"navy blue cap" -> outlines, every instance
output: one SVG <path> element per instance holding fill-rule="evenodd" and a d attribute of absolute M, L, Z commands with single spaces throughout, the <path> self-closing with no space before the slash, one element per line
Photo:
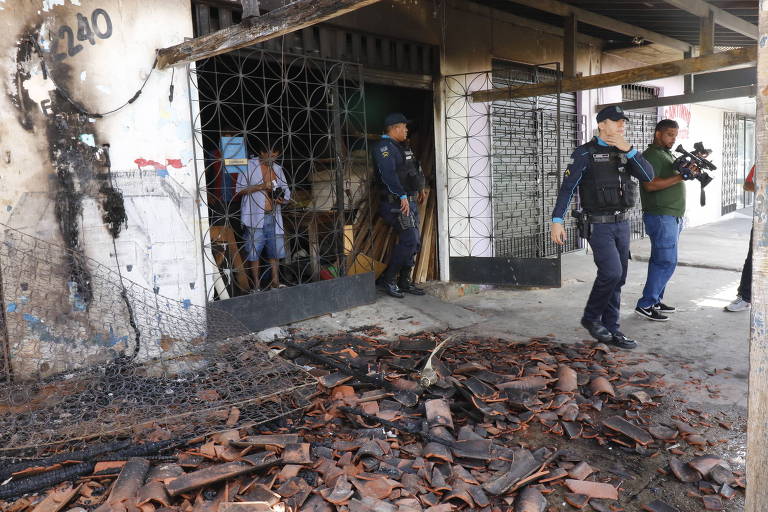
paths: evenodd
<path fill-rule="evenodd" d="M 610 119 L 616 121 L 623 119 L 628 121 L 629 119 L 626 117 L 622 108 L 618 106 L 608 106 L 599 111 L 596 117 L 596 121 L 600 122 L 606 119 Z"/>
<path fill-rule="evenodd" d="M 391 113 L 387 115 L 384 119 L 384 126 L 387 127 L 400 123 L 408 123 L 408 119 L 401 113 L 394 112 L 396 113 Z"/>

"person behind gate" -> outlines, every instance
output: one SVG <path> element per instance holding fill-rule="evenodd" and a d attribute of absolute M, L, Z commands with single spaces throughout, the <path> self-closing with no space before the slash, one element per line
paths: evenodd
<path fill-rule="evenodd" d="M 403 298 L 405 293 L 416 295 L 424 295 L 425 291 L 412 283 L 411 275 L 420 246 L 417 203 L 422 203 L 425 197 L 425 179 L 413 154 L 404 143 L 407 137 L 407 119 L 402 113 L 391 113 L 384 118 L 385 133 L 372 149 L 373 158 L 377 169 L 375 182 L 379 191 L 379 214 L 384 221 L 395 229 L 399 236 L 398 241 L 392 250 L 387 267 L 377 282 L 378 287 L 392 297 Z"/>
<path fill-rule="evenodd" d="M 642 296 L 636 304 L 635 313 L 642 317 L 654 321 L 668 321 L 666 314 L 675 312 L 676 308 L 662 302 L 667 284 L 675 270 L 677 264 L 679 235 L 682 230 L 686 201 L 684 179 L 694 179 L 699 170 L 686 168 L 680 173 L 674 168 L 675 156 L 670 152 L 675 143 L 678 132 L 678 125 L 676 121 L 665 118 L 656 124 L 653 141 L 642 154 L 654 169 L 655 176 L 653 180 L 642 184 L 641 195 L 644 225 L 651 244 L 651 253 L 648 263 L 647 277 Z"/>
<path fill-rule="evenodd" d="M 597 275 L 580 322 L 596 340 L 627 349 L 636 347 L 637 343 L 619 331 L 619 318 L 621 289 L 626 279 L 629 254 L 630 231 L 626 211 L 635 205 L 637 192 L 632 176 L 643 182 L 650 182 L 654 176 L 653 168 L 643 156 L 627 142 L 624 136 L 626 117 L 619 106 L 603 108 L 596 116 L 599 133 L 589 142 L 576 148 L 566 170 L 552 215 L 551 240 L 563 246 L 567 238 L 563 222 L 569 204 L 578 186 L 583 213 L 581 217 L 581 235 L 586 238 L 592 248 Z"/>

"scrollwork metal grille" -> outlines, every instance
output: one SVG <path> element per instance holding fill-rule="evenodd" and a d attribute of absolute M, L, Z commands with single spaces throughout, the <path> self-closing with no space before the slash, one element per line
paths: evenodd
<path fill-rule="evenodd" d="M 558 254 L 558 249 L 549 239 L 549 221 L 559 188 L 561 172 L 566 168 L 571 150 L 581 142 L 583 129 L 583 118 L 575 114 L 575 99 L 573 94 L 554 95 L 488 103 L 472 103 L 471 92 L 494 87 L 508 87 L 555 80 L 558 72 L 546 68 L 500 63 L 490 72 L 448 76 L 445 82 L 450 255 L 455 256 L 542 258 Z M 568 223 L 569 242 L 566 251 L 579 248 L 579 239 L 575 234 L 573 224 Z"/>
<path fill-rule="evenodd" d="M 354 225 L 358 209 L 369 197 L 369 169 L 361 68 L 358 64 L 250 49 L 199 61 L 190 73 L 195 150 L 204 255 L 209 298 L 222 299 L 277 285 L 295 285 L 346 275 L 348 268 L 347 256 L 352 242 L 345 226 Z M 276 158 L 272 166 L 263 159 L 274 150 Z M 279 263 L 277 280 L 270 269 L 276 259 Z M 269 236 L 272 218 L 275 225 L 275 238 Z"/>

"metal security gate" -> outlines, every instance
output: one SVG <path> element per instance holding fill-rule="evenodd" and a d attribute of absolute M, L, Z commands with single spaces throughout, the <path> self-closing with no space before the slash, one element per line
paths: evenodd
<path fill-rule="evenodd" d="M 272 210 L 284 233 L 283 240 L 274 243 L 283 253 L 279 261 L 279 278 L 282 285 L 292 286 L 329 281 L 350 274 L 362 274 L 367 269 L 356 268 L 350 273 L 349 249 L 361 205 L 368 200 L 369 172 L 361 66 L 357 64 L 249 48 L 197 62 L 190 75 L 196 163 L 207 290 L 211 301 L 246 295 L 270 285 L 270 262 L 264 258 L 256 273 L 248 262 L 247 230 L 242 221 L 246 196 L 264 194 L 268 198 L 249 203 L 250 214 L 263 217 L 266 210 Z M 274 182 L 270 190 L 237 194 L 242 188 L 259 184 L 264 177 L 255 160 L 267 150 L 275 150 L 280 173 L 269 178 Z M 288 319 L 281 315 L 272 324 L 284 323 Z M 272 305 L 280 300 L 263 301 Z"/>
<path fill-rule="evenodd" d="M 721 192 L 721 215 L 735 211 L 737 206 L 737 198 L 738 190 L 737 186 L 738 166 L 738 150 L 739 114 L 731 112 L 725 112 L 723 124 L 723 144 Z"/>
<path fill-rule="evenodd" d="M 560 249 L 549 240 L 550 218 L 560 184 L 561 176 L 573 148 L 581 143 L 582 119 L 576 113 L 574 94 L 562 94 L 488 103 L 471 103 L 471 93 L 482 89 L 517 86 L 559 79 L 559 71 L 543 67 L 495 62 L 493 71 L 446 77 L 446 138 L 448 178 L 450 275 L 452 280 L 467 282 L 527 286 L 560 286 Z M 567 250 L 578 249 L 579 240 L 569 220 Z"/>
<path fill-rule="evenodd" d="M 657 107 L 644 108 L 625 112 L 629 120 L 626 129 L 625 137 L 630 144 L 641 153 L 653 142 L 655 127 L 659 120 Z M 622 101 L 633 101 L 657 98 L 659 94 L 659 89 L 655 87 L 632 84 L 622 85 Z M 642 216 L 642 206 L 639 199 L 636 205 L 629 213 L 631 239 L 641 238 L 645 236 L 645 228 Z"/>

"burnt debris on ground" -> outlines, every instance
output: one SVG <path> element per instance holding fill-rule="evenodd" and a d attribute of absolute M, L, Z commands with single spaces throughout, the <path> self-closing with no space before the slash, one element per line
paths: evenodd
<path fill-rule="evenodd" d="M 276 341 L 271 346 L 318 378 L 317 392 L 302 416 L 294 415 L 258 427 L 234 429 L 188 440 L 158 426 L 117 444 L 93 446 L 88 450 L 1 467 L 0 509 L 15 512 L 91 511 L 106 512 L 192 511 L 197 512 L 294 511 L 389 511 L 393 512 L 469 510 L 535 512 L 570 510 L 618 511 L 729 510 L 744 497 L 745 475 L 722 454 L 723 434 L 737 428 L 729 417 L 688 407 L 682 398 L 671 395 L 662 377 L 643 370 L 644 358 L 597 343 L 559 344 L 545 337 L 518 343 L 500 339 L 456 337 L 441 333 L 425 333 L 392 341 L 379 339 L 374 327 L 365 332 Z"/>

